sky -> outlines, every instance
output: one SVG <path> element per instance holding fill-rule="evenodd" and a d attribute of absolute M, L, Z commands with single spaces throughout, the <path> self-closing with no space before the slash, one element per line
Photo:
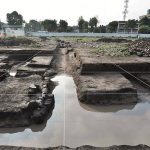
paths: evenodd
<path fill-rule="evenodd" d="M 123 20 L 123 15 L 122 13 L 124 9 L 124 0 L 0 0 L 0 18 L 2 22 L 6 22 L 6 13 L 10 13 L 14 10 L 23 15 L 24 20 L 27 22 L 31 19 L 34 19 L 40 21 L 46 19 L 55 19 L 59 21 L 61 19 L 68 21 L 69 25 L 77 25 L 78 18 L 82 15 L 84 19 L 88 21 L 91 17 L 96 16 L 97 16 L 99 20 L 99 24 L 107 25 L 110 21 L 112 21 L 117 20 L 115 21 Z M 139 16 L 146 14 L 148 9 L 150 9 L 150 0 L 129 0 L 129 6 L 128 10 L 129 12 L 127 15 L 127 19 L 139 19 Z"/>

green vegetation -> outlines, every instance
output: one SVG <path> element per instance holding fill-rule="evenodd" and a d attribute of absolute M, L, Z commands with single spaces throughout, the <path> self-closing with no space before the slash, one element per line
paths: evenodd
<path fill-rule="evenodd" d="M 128 44 L 126 43 L 101 43 L 99 47 L 95 49 L 97 50 L 95 52 L 102 55 L 111 56 L 123 56 L 121 57 L 125 56 L 129 56 L 131 55 L 129 51 L 128 50 Z"/>
<path fill-rule="evenodd" d="M 141 19 L 139 23 L 140 23 L 139 33 L 148 34 L 150 34 L 150 19 L 147 17 L 145 17 Z"/>
<path fill-rule="evenodd" d="M 40 45 L 35 41 L 31 39 L 22 37 L 7 37 L 3 38 L 0 38 L 0 46 L 17 46 L 32 47 L 39 47 Z"/>
<path fill-rule="evenodd" d="M 26 21 L 25 29 L 27 32 L 30 31 L 34 32 L 38 31 L 42 31 L 55 32 L 77 32 L 86 33 L 90 32 L 95 33 L 117 33 L 118 21 L 113 21 L 109 23 L 106 26 L 97 24 L 100 22 L 97 17 L 93 17 L 88 20 L 89 21 L 85 20 L 81 15 L 78 20 L 78 25 L 74 26 L 68 26 L 68 22 L 64 20 L 60 20 L 58 24 L 57 21 L 58 20 L 53 19 L 55 20 L 46 19 L 42 21 L 30 20 L 28 24 Z M 139 33 L 149 34 L 150 32 L 150 19 L 147 17 L 143 17 L 140 21 L 133 19 L 129 19 L 129 20 L 125 22 L 125 24 L 124 28 L 126 29 L 130 29 L 132 33 L 136 27 L 137 30 L 139 24 Z M 13 13 L 7 13 L 7 19 L 8 25 L 22 25 L 25 21 L 23 20 L 23 16 L 16 11 L 11 12 Z M 2 23 L 0 23 L 0 28 L 3 28 L 1 27 Z"/>
<path fill-rule="evenodd" d="M 126 28 L 128 29 L 132 29 L 132 30 L 137 27 L 138 29 L 138 20 L 133 19 L 131 20 L 129 19 L 126 23 Z"/>
<path fill-rule="evenodd" d="M 16 11 L 11 12 L 13 13 L 7 13 L 7 19 L 8 25 L 22 25 L 24 21 L 23 20 L 23 16 Z"/>
<path fill-rule="evenodd" d="M 140 26 L 139 31 L 139 33 L 148 34 L 150 34 L 150 27 L 145 25 L 146 26 Z"/>
<path fill-rule="evenodd" d="M 27 22 L 25 26 L 26 31 L 30 31 L 35 32 L 41 30 L 41 23 L 35 20 L 30 20 L 28 24 Z"/>
<path fill-rule="evenodd" d="M 44 28 L 44 30 L 46 30 L 50 32 L 53 32 L 57 30 L 57 21 L 55 20 L 51 20 L 45 19 L 47 20 L 42 21 L 42 25 Z"/>
<path fill-rule="evenodd" d="M 107 27 L 107 31 L 111 33 L 117 32 L 118 22 L 119 21 L 113 21 L 109 23 Z"/>
<path fill-rule="evenodd" d="M 61 20 L 59 21 L 58 32 L 67 32 L 68 27 L 68 23 L 64 20 Z"/>

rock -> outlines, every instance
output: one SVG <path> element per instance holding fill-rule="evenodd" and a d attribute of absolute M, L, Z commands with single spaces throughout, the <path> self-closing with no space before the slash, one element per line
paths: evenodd
<path fill-rule="evenodd" d="M 31 84 L 28 90 L 28 95 L 30 96 L 37 93 L 38 91 L 39 93 L 39 89 L 40 90 L 38 85 L 32 84 Z"/>
<path fill-rule="evenodd" d="M 40 99 L 36 100 L 36 104 L 37 102 L 39 106 L 42 106 L 42 101 L 43 100 Z"/>
<path fill-rule="evenodd" d="M 44 117 L 41 113 L 40 111 L 34 111 L 33 115 L 31 117 L 32 122 L 36 124 L 40 124 L 44 122 Z"/>
<path fill-rule="evenodd" d="M 46 81 L 50 81 L 50 77 L 44 77 L 45 82 Z"/>
<path fill-rule="evenodd" d="M 47 94 L 48 93 L 48 89 L 47 88 L 43 88 L 42 91 L 43 94 Z"/>
<path fill-rule="evenodd" d="M 47 85 L 45 84 L 41 87 L 46 88 L 47 88 Z"/>
<path fill-rule="evenodd" d="M 32 111 L 33 110 L 37 109 L 39 107 L 39 103 L 36 101 L 30 101 L 28 105 L 28 110 Z"/>
<path fill-rule="evenodd" d="M 49 94 L 51 95 L 48 95 L 50 99 L 54 100 L 54 94 Z"/>
<path fill-rule="evenodd" d="M 46 98 L 46 94 L 44 93 L 42 93 L 42 98 L 45 99 Z"/>
<path fill-rule="evenodd" d="M 43 76 L 46 77 L 48 77 L 56 75 L 57 73 L 55 70 L 51 69 L 52 70 L 47 70 L 44 74 Z"/>
<path fill-rule="evenodd" d="M 150 40 L 138 40 L 131 42 L 129 45 L 129 51 L 131 54 L 135 54 L 141 57 L 143 56 L 150 57 Z"/>
<path fill-rule="evenodd" d="M 137 56 L 142 57 L 143 55 L 143 53 L 141 52 L 137 52 Z"/>

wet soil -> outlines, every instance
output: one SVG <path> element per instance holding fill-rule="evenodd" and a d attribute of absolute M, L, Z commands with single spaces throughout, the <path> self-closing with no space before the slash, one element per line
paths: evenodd
<path fill-rule="evenodd" d="M 51 66 L 54 70 L 58 72 L 58 74 L 65 73 L 72 75 L 74 79 L 75 83 L 77 83 L 77 81 L 79 78 L 81 71 L 81 62 L 78 58 L 76 51 L 68 51 L 68 46 L 66 47 L 63 46 L 62 48 L 58 47 L 57 48 L 53 55 L 54 57 L 54 61 L 52 61 L 52 65 Z M 98 149 L 102 150 L 104 149 L 113 150 L 117 149 L 121 150 L 134 149 L 138 150 L 139 149 L 149 149 L 149 147 L 143 145 L 139 145 L 139 146 L 132 147 L 128 146 L 117 146 L 106 148 L 95 148 L 90 146 L 80 147 L 76 149 Z M 132 80 L 134 81 L 130 80 L 134 86 L 138 89 L 139 86 L 138 94 L 139 100 L 140 98 L 140 93 L 141 89 L 143 90 L 142 92 L 147 90 L 147 88 L 139 87 L 142 85 L 138 85 L 137 82 L 138 81 Z M 73 136 L 70 136 L 69 134 L 68 139 L 71 139 L 67 142 L 62 141 L 62 145 L 68 145 L 69 147 L 69 143 L 73 143 L 75 142 Z M 4 147 L 0 147 L 3 149 L 12 149 L 12 148 L 16 150 L 19 149 L 32 149 L 34 150 L 36 148 L 30 148 Z M 81 107 L 91 111 L 91 109 L 95 111 L 96 109 L 92 106 L 90 107 L 81 103 Z M 95 58 L 99 58 L 99 56 L 96 57 L 93 59 L 88 56 L 87 57 L 87 53 L 84 53 L 87 59 L 84 59 L 87 61 L 91 60 L 95 62 L 95 59 L 97 64 L 97 60 Z M 82 139 L 79 136 L 83 137 L 79 134 L 78 136 L 74 133 L 70 133 L 77 136 L 76 139 L 77 140 L 75 143 L 78 143 L 78 144 L 80 143 L 78 140 Z M 59 147 L 57 148 L 48 148 L 51 149 L 70 149 L 66 147 Z M 71 124 L 73 128 L 73 126 L 73 124 L 76 125 L 75 127 L 79 126 L 70 120 L 68 125 L 70 125 Z M 92 126 L 93 128 L 93 125 L 91 125 L 89 120 L 88 121 L 86 125 Z M 105 124 L 106 125 L 108 123 L 106 119 L 103 124 Z M 105 130 L 105 134 L 107 132 L 108 134 L 112 132 L 110 132 Z M 80 118 L 80 121 L 84 121 L 83 118 Z M 118 117 L 118 125 L 119 123 L 120 119 Z M 63 128 L 62 126 L 59 130 L 63 130 Z M 139 59 L 143 62 L 144 61 L 145 63 L 145 60 L 141 59 L 143 60 Z M 99 131 L 102 135 L 102 133 L 104 134 L 101 129 L 101 132 Z M 145 98 L 143 95 L 145 94 L 141 93 L 141 95 Z M 125 121 L 124 124 L 127 124 L 128 121 L 128 119 L 126 123 Z M 69 127 L 69 131 L 72 131 L 71 127 L 70 129 Z M 58 136 L 55 136 L 55 134 L 54 137 L 58 138 Z M 103 113 L 101 117 L 103 117 L 104 114 Z M 116 123 L 116 121 L 114 124 L 114 128 Z M 89 133 L 87 131 L 85 135 Z M 138 137 L 141 134 L 137 134 Z M 149 138 L 145 138 L 146 141 Z M 135 143 L 139 140 L 140 142 L 140 139 L 138 139 Z M 96 135 L 93 134 L 94 138 Z M 59 106 L 62 107 L 63 107 L 63 105 Z M 106 111 L 106 108 L 103 109 Z M 105 61 L 107 60 L 105 57 Z M 74 106 L 72 104 L 72 106 L 70 108 Z M 132 109 L 134 106 L 130 108 Z M 58 123 L 59 125 L 59 121 L 58 119 Z M 95 122 L 94 120 L 91 122 Z M 48 132 L 48 133 L 50 134 L 49 130 Z M 91 130 L 91 134 L 92 136 L 92 132 Z M 119 143 L 120 145 L 119 141 L 116 145 Z M 145 142 L 146 144 L 149 142 Z M 58 130 L 58 128 L 57 129 L 54 131 Z M 85 136 L 88 137 L 89 135 Z M 93 56 L 93 55 L 94 54 L 90 55 Z M 21 89 L 20 89 L 21 91 L 23 90 Z M 51 90 L 50 94 L 52 92 Z M 38 112 L 37 110 L 36 114 Z M 84 131 L 84 130 L 85 129 L 81 130 Z M 123 130 L 124 132 L 126 131 L 124 130 Z M 145 134 L 147 133 L 145 132 L 144 132 Z M 82 142 L 81 144 L 84 142 L 80 141 Z M 67 114 L 70 115 L 72 114 Z M 53 135 L 49 135 L 52 136 L 53 136 Z M 89 141 L 91 140 L 90 138 Z"/>

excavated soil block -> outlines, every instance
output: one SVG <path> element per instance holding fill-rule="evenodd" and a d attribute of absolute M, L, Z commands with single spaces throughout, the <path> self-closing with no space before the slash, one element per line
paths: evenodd
<path fill-rule="evenodd" d="M 136 77 L 143 81 L 148 85 L 146 86 L 150 88 L 150 73 L 142 73 L 140 74 L 135 75 L 138 76 Z"/>
<path fill-rule="evenodd" d="M 130 57 L 114 57 L 98 55 L 92 52 L 95 50 L 83 49 L 79 49 L 77 50 L 76 51 L 76 57 L 77 59 L 80 63 L 80 68 L 81 74 L 93 74 L 101 72 L 118 72 L 123 73 L 126 71 L 134 73 L 149 72 L 150 70 L 150 59 L 147 57 L 130 56 Z"/>
<path fill-rule="evenodd" d="M 115 58 L 99 57 L 95 58 L 87 57 L 81 57 L 81 74 L 83 74 L 98 73 L 103 71 L 104 72 L 120 72 L 122 73 L 126 71 L 134 73 L 142 72 L 146 72 L 150 71 L 150 59 L 144 58 Z"/>
<path fill-rule="evenodd" d="M 53 56 L 38 56 L 34 57 L 28 65 L 30 67 L 39 67 L 37 68 L 42 67 L 40 68 L 45 67 L 49 67 L 53 59 Z"/>
<path fill-rule="evenodd" d="M 41 55 L 53 54 L 55 50 L 55 47 L 57 46 L 53 46 L 52 48 L 48 50 L 46 49 L 39 49 L 41 48 L 35 49 L 24 49 L 14 48 L 4 49 L 0 49 L 0 54 L 7 54 L 5 53 L 10 54 L 14 54 L 12 55 L 17 54 L 26 54 L 33 55 L 39 52 Z"/>
<path fill-rule="evenodd" d="M 43 90 L 43 85 L 42 87 L 43 82 L 41 76 L 37 75 L 31 75 L 31 76 L 19 78 L 9 77 L 1 82 L 0 83 L 1 88 L 0 89 L 0 127 L 7 127 L 28 126 L 32 124 L 39 124 L 43 122 L 47 116 L 49 112 L 53 110 L 54 104 L 54 98 L 53 96 L 49 96 L 48 93 L 43 96 L 42 92 Z M 33 88 L 35 84 L 39 88 L 32 90 L 30 89 L 31 85 Z M 50 82 L 48 81 L 47 83 L 50 87 Z M 30 94 L 29 95 L 29 90 L 31 90 Z M 31 93 L 32 92 L 34 92 L 35 93 Z"/>
<path fill-rule="evenodd" d="M 78 80 L 77 90 L 78 96 L 80 101 L 83 102 L 90 104 L 100 104 L 104 105 L 119 104 L 125 104 L 136 103 L 137 101 L 137 92 L 136 90 L 130 82 L 129 80 L 128 80 L 123 76 L 119 74 L 101 74 L 99 75 L 83 75 L 79 76 L 79 82 Z"/>

